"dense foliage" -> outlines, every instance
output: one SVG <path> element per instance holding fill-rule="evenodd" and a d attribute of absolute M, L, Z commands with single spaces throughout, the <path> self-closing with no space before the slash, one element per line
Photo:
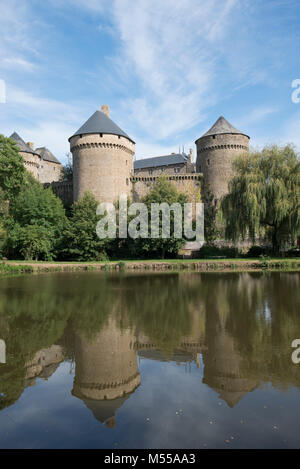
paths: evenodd
<path fill-rule="evenodd" d="M 204 221 L 205 219 L 204 228 L 204 233 L 205 243 L 209 246 L 213 245 L 213 244 L 220 235 L 221 231 L 218 221 L 218 206 L 216 202 L 212 193 L 209 188 L 205 188 L 203 192 L 204 192 L 202 199 L 204 206 Z"/>
<path fill-rule="evenodd" d="M 22 187 L 25 173 L 25 169 L 22 158 L 19 153 L 16 143 L 11 139 L 7 138 L 0 134 L 0 204 L 5 200 L 11 201 L 17 196 Z"/>
<path fill-rule="evenodd" d="M 63 169 L 61 175 L 61 180 L 64 181 L 73 181 L 73 169 L 72 156 L 70 152 L 66 154 L 67 162 L 63 167 Z"/>
<path fill-rule="evenodd" d="M 62 203 L 53 193 L 51 189 L 46 189 L 27 172 L 23 186 L 16 198 L 10 203 L 9 214 L 6 224 L 8 230 L 7 249 L 10 256 L 16 258 L 23 258 L 27 260 L 37 259 L 50 260 L 57 257 L 62 244 L 66 222 L 65 212 Z"/>
<path fill-rule="evenodd" d="M 97 222 L 101 219 L 96 213 L 98 203 L 93 195 L 87 192 L 79 201 L 74 204 L 71 210 L 71 215 L 65 228 L 64 239 L 65 247 L 63 251 L 63 255 L 66 259 L 84 261 L 100 260 L 105 258 L 105 245 L 107 241 L 99 238 L 97 235 L 96 230 Z"/>
<path fill-rule="evenodd" d="M 165 256 L 172 257 L 176 256 L 180 248 L 182 248 L 185 243 L 185 238 L 175 238 L 174 212 L 170 209 L 170 237 L 166 238 L 162 237 L 162 216 L 160 213 L 158 236 L 157 238 L 151 238 L 151 228 L 150 215 L 148 222 L 148 238 L 140 238 L 134 239 L 128 238 L 126 246 L 127 246 L 131 257 L 142 258 L 154 256 L 164 258 Z M 151 214 L 151 205 L 166 203 L 170 206 L 176 203 L 182 207 L 182 215 L 184 203 L 188 202 L 188 196 L 178 191 L 174 185 L 163 176 L 160 176 L 154 184 L 150 192 L 144 197 L 140 201 L 146 205 L 149 214 Z M 183 224 L 183 216 L 182 219 L 182 233 L 184 233 Z"/>
<path fill-rule="evenodd" d="M 293 244 L 300 233 L 300 163 L 299 156 L 291 146 L 280 147 L 274 146 L 265 148 L 260 152 L 254 152 L 249 155 L 244 155 L 237 159 L 234 165 L 236 173 L 230 184 L 230 192 L 223 200 L 221 205 L 226 225 L 226 238 L 236 241 L 240 237 L 245 239 L 248 235 L 253 241 L 258 237 L 267 235 L 272 243 L 274 254 L 278 253 L 286 244 Z"/>
<path fill-rule="evenodd" d="M 188 200 L 188 196 L 178 191 L 174 185 L 163 176 L 158 179 L 148 194 L 141 200 L 147 207 L 147 237 L 141 237 L 139 233 L 136 238 L 99 239 L 96 232 L 96 226 L 101 217 L 96 214 L 97 202 L 94 196 L 88 193 L 70 208 L 66 210 L 50 188 L 46 189 L 27 172 L 14 141 L 0 135 L 0 257 L 30 260 L 62 260 L 89 261 L 106 260 L 109 256 L 113 258 L 135 258 L 176 257 L 186 238 L 175 236 L 174 210 L 170 210 L 170 237 L 162 237 L 163 218 L 160 212 L 158 234 L 156 238 L 151 237 L 150 215 L 153 204 L 178 204 L 182 207 Z M 205 235 L 206 245 L 200 253 L 202 257 L 226 256 L 222 253 L 213 251 L 215 242 L 220 236 L 220 228 L 225 223 L 226 237 L 234 242 L 240 238 L 250 238 L 254 240 L 261 236 L 268 236 L 272 242 L 275 254 L 285 245 L 295 245 L 296 238 L 300 233 L 300 167 L 299 156 L 291 146 L 281 148 L 274 146 L 239 158 L 235 163 L 236 174 L 230 183 L 230 192 L 221 202 L 220 212 L 208 187 L 205 191 L 203 199 L 205 210 Z M 140 213 L 128 216 L 128 228 L 135 223 L 136 233 L 140 232 L 142 217 L 138 220 Z M 72 179 L 72 164 L 69 158 L 64 171 L 64 180 Z M 183 219 L 180 227 L 184 234 Z"/>

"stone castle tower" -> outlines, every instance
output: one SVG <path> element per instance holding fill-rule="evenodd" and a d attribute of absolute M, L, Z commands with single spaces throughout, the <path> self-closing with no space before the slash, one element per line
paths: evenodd
<path fill-rule="evenodd" d="M 109 114 L 109 106 L 103 105 L 100 111 L 96 111 L 78 130 L 73 136 L 69 138 L 70 145 L 70 149 L 73 155 L 73 197 L 75 202 L 82 197 L 86 191 L 92 192 L 96 198 L 98 202 L 115 202 L 121 194 L 131 195 L 131 184 L 130 179 L 133 173 L 133 156 L 135 152 L 135 142 L 110 119 Z"/>
<path fill-rule="evenodd" d="M 215 199 L 218 200 L 228 192 L 228 185 L 229 181 L 233 175 L 233 171 L 232 164 L 234 159 L 242 153 L 249 151 L 249 143 L 250 137 L 233 127 L 222 115 L 216 122 L 203 136 L 196 140 L 197 152 L 196 171 L 203 174 L 203 178 L 204 190 L 210 190 L 213 194 Z"/>

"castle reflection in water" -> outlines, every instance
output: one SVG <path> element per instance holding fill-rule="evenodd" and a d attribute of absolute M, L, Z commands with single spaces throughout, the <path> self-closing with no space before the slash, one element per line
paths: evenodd
<path fill-rule="evenodd" d="M 62 321 L 62 333 L 57 332 L 58 340 L 48 346 L 35 351 L 29 360 L 30 352 L 22 350 L 21 338 L 17 339 L 4 315 L 0 315 L 0 329 L 8 351 L 8 362 L 0 365 L 0 404 L 2 408 L 13 405 L 26 387 L 35 385 L 37 378 L 48 380 L 62 362 L 68 361 L 74 377 L 72 395 L 82 400 L 96 419 L 110 427 L 114 427 L 117 411 L 141 384 L 139 358 L 163 361 L 172 361 L 188 369 L 193 363 L 199 368 L 204 367 L 202 381 L 216 392 L 218 397 L 233 407 L 247 394 L 264 382 L 270 381 L 283 390 L 291 385 L 300 387 L 300 380 L 295 367 L 291 364 L 289 344 L 290 336 L 300 336 L 300 320 L 298 316 L 300 275 L 293 273 L 283 273 L 271 278 L 264 278 L 258 274 L 233 274 L 225 279 L 221 276 L 181 275 L 160 279 L 167 291 L 163 293 L 154 277 L 139 279 L 139 297 L 132 283 L 137 281 L 136 277 L 126 278 L 120 283 L 114 279 L 109 281 L 104 290 L 112 292 L 103 299 L 103 308 L 109 308 L 99 328 L 92 323 L 92 328 L 83 327 L 84 321 L 72 320 L 72 314 Z M 284 287 L 284 296 L 275 294 L 279 284 Z M 67 286 L 63 301 L 71 297 Z M 7 382 L 13 383 L 10 388 L 4 389 Z M 277 350 L 277 356 L 272 351 L 275 345 Z M 94 298 L 90 291 L 89 300 Z M 49 291 L 53 292 L 53 284 Z M 86 311 L 89 303 L 85 303 Z"/>

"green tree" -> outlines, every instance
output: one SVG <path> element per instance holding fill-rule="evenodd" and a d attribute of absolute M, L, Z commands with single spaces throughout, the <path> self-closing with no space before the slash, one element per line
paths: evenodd
<path fill-rule="evenodd" d="M 61 200 L 56 197 L 51 189 L 46 189 L 27 172 L 25 181 L 18 196 L 11 202 L 9 210 L 9 218 L 6 224 L 8 232 L 8 249 L 10 256 L 19 257 L 23 257 L 26 259 L 36 259 L 49 260 L 57 256 L 61 246 L 64 231 L 66 224 L 65 212 Z"/>
<path fill-rule="evenodd" d="M 0 223 L 0 258 L 3 254 L 6 242 L 7 234 L 7 233 L 3 225 L 3 224 Z"/>
<path fill-rule="evenodd" d="M 240 237 L 244 238 L 248 236 L 253 240 L 263 232 L 271 239 L 274 254 L 278 254 L 288 239 L 293 243 L 300 231 L 300 165 L 299 156 L 291 145 L 281 147 L 275 146 L 266 147 L 260 152 L 256 152 L 239 157 L 234 163 L 236 174 L 231 181 L 229 187 L 229 194 L 224 197 L 221 203 L 222 212 L 225 219 L 225 234 L 227 238 L 235 241 Z"/>
<path fill-rule="evenodd" d="M 63 253 L 65 257 L 72 260 L 87 261 L 99 260 L 105 256 L 105 246 L 108 241 L 98 238 L 96 231 L 96 226 L 101 217 L 96 214 L 96 211 L 98 203 L 94 196 L 90 192 L 86 192 L 82 198 L 72 206 L 71 215 L 68 221 L 64 239 L 65 245 Z"/>
<path fill-rule="evenodd" d="M 66 154 L 67 162 L 63 167 L 63 169 L 61 175 L 61 181 L 73 181 L 73 169 L 72 156 L 70 152 L 69 152 L 67 153 Z"/>
<path fill-rule="evenodd" d="M 217 220 L 218 212 L 218 206 L 211 191 L 209 189 L 205 189 L 202 201 L 204 204 L 204 221 L 205 219 L 204 228 L 204 236 L 206 244 L 213 245 L 214 241 L 217 239 L 221 232 L 221 230 L 218 224 L 218 218 Z"/>
<path fill-rule="evenodd" d="M 26 260 L 36 260 L 40 259 L 47 260 L 51 260 L 53 256 L 53 241 L 52 236 L 49 236 L 49 230 L 42 226 L 34 225 L 26 225 L 23 227 L 16 223 L 15 223 L 9 233 L 9 241 L 11 249 L 21 255 Z"/>
<path fill-rule="evenodd" d="M 170 238 L 162 238 L 162 216 L 160 216 L 159 225 L 159 238 L 151 238 L 151 224 L 149 218 L 148 231 L 148 238 L 138 238 L 134 240 L 129 240 L 129 244 L 132 255 L 140 257 L 160 256 L 163 259 L 166 255 L 174 257 L 185 242 L 184 238 L 176 238 L 174 231 L 174 212 L 170 210 Z M 183 209 L 183 204 L 189 201 L 187 195 L 179 192 L 174 185 L 163 176 L 161 176 L 155 183 L 151 191 L 141 200 L 146 206 L 148 210 L 148 214 L 151 214 L 151 204 L 158 203 L 156 204 L 166 203 L 170 206 L 175 203 L 179 203 Z M 182 233 L 183 231 L 183 216 L 182 218 Z"/>
<path fill-rule="evenodd" d="M 14 199 L 18 194 L 23 184 L 25 172 L 26 171 L 24 165 L 23 160 L 19 153 L 16 143 L 11 139 L 7 138 L 0 134 L 0 204 L 2 199 L 10 201 Z"/>

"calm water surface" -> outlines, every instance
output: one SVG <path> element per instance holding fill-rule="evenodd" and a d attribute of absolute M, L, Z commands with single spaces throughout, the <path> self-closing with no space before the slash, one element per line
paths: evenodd
<path fill-rule="evenodd" d="M 286 448 L 300 448 L 300 365 L 293 364 L 291 342 L 300 336 L 300 273 L 166 274 L 129 275 L 92 273 L 70 273 L 18 277 L 0 280 L 0 391 L 0 448 Z"/>

